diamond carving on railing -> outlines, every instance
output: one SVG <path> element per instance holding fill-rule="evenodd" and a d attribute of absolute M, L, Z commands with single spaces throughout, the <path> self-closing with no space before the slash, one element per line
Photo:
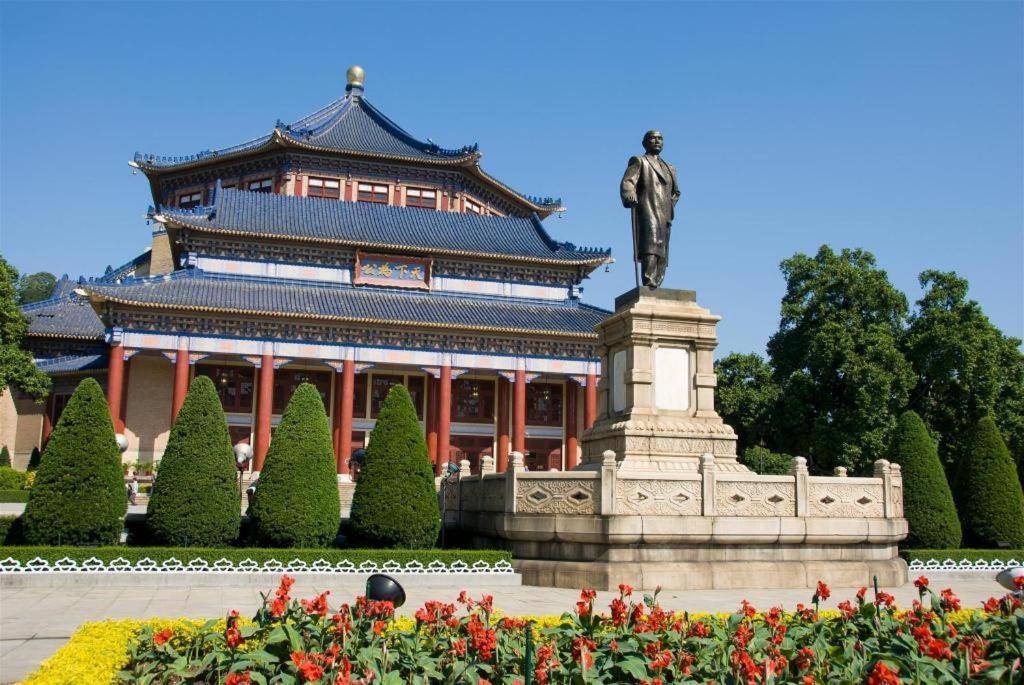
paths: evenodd
<path fill-rule="evenodd" d="M 738 503 L 744 501 L 746 498 L 742 495 L 738 493 L 734 493 L 730 498 L 731 501 Z"/>
<path fill-rule="evenodd" d="M 636 491 L 629 496 L 629 500 L 633 502 L 638 504 L 643 502 L 649 499 L 647 495 L 640 491 Z"/>
<path fill-rule="evenodd" d="M 828 505 L 833 503 L 837 500 L 836 499 L 829 495 L 825 495 L 827 496 L 821 498 L 820 502 L 823 504 Z"/>
<path fill-rule="evenodd" d="M 674 503 L 679 504 L 683 504 L 688 501 L 689 501 L 690 497 L 686 493 L 682 492 L 678 492 L 670 498 Z"/>
<path fill-rule="evenodd" d="M 767 497 L 767 501 L 772 503 L 777 504 L 784 501 L 783 497 L 777 493 L 776 493 L 768 498 Z"/>
<path fill-rule="evenodd" d="M 873 502 L 873 499 L 865 495 L 858 499 L 857 502 L 863 506 L 869 504 Z"/>
<path fill-rule="evenodd" d="M 581 490 L 578 489 L 568 494 L 568 498 L 574 501 L 579 504 L 586 502 L 590 499 L 590 494 Z"/>
<path fill-rule="evenodd" d="M 537 489 L 528 494 L 527 497 L 534 502 L 538 504 L 542 503 L 550 499 L 550 495 L 542 490 Z"/>

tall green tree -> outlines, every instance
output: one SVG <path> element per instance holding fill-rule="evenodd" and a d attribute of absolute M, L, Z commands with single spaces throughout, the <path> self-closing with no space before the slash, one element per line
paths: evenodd
<path fill-rule="evenodd" d="M 392 387 L 383 405 L 367 446 L 365 463 L 359 473 L 352 504 L 351 519 L 352 534 L 359 543 L 375 547 L 428 548 L 435 544 L 440 528 L 440 512 L 433 473 L 427 454 L 427 448 L 410 395 L 405 387 L 397 385 Z"/>
<path fill-rule="evenodd" d="M 717 383 L 715 408 L 725 421 L 736 430 L 738 438 L 738 453 L 743 454 L 747 448 L 771 446 L 774 437 L 772 419 L 780 397 L 780 389 L 773 376 L 772 368 L 763 357 L 757 354 L 733 353 L 716 362 Z"/>
<path fill-rule="evenodd" d="M 302 383 L 295 391 L 273 436 L 257 486 L 251 512 L 258 540 L 263 544 L 275 547 L 323 547 L 334 541 L 340 526 L 340 504 L 335 463 L 329 424 L 319 392 L 312 384 Z"/>
<path fill-rule="evenodd" d="M 173 425 L 160 465 L 147 511 L 147 525 L 159 541 L 173 545 L 217 547 L 230 544 L 238 538 L 240 526 L 240 496 L 233 449 L 223 409 L 213 382 L 207 376 L 197 376 L 193 381 Z"/>
<path fill-rule="evenodd" d="M 909 527 L 909 534 L 905 543 L 907 547 L 919 549 L 955 549 L 960 547 L 962 532 L 951 490 L 937 452 L 936 445 L 919 415 L 912 411 L 907 411 L 900 418 L 894 434 L 889 459 L 901 466 L 903 478 L 904 510 Z"/>
<path fill-rule="evenodd" d="M 992 417 L 986 416 L 979 420 L 971 432 L 965 457 L 958 465 L 956 480 L 957 503 L 961 518 L 966 544 L 982 547 L 993 547 L 1000 543 L 1007 543 L 1017 548 L 1024 546 L 1024 493 L 1017 478 L 1013 462 Z"/>
<path fill-rule="evenodd" d="M 0 393 L 11 387 L 17 388 L 40 402 L 48 395 L 51 385 L 50 379 L 35 366 L 32 354 L 23 348 L 23 341 L 28 329 L 28 321 L 18 308 L 15 286 L 18 276 L 17 271 L 0 256 Z"/>
<path fill-rule="evenodd" d="M 1019 350 L 1020 340 L 1006 336 L 992 324 L 977 302 L 967 299 L 968 281 L 955 273 L 930 270 L 919 275 L 919 282 L 925 290 L 910 320 L 904 342 L 906 353 L 917 375 L 917 382 L 910 396 L 910 405 L 939 436 L 940 454 L 948 467 L 965 458 L 973 428 L 983 416 L 992 415 L 1018 461 L 1024 451 L 1024 357 Z"/>
<path fill-rule="evenodd" d="M 48 299 L 53 293 L 57 280 L 53 274 L 48 272 L 39 272 L 34 274 L 25 274 L 18 279 L 16 287 L 19 305 L 24 305 Z"/>
<path fill-rule="evenodd" d="M 30 544 L 43 545 L 118 544 L 127 507 L 127 496 L 121 463 L 121 457 L 103 390 L 94 378 L 85 378 L 71 397 L 50 437 L 24 512 L 25 541 Z"/>
<path fill-rule="evenodd" d="M 885 452 L 899 413 L 904 409 L 914 380 L 912 370 L 898 345 L 908 308 L 905 296 L 890 283 L 886 272 L 878 268 L 873 254 L 859 249 L 844 249 L 838 254 L 826 245 L 813 257 L 798 253 L 780 264 L 787 286 L 782 302 L 779 331 L 769 341 L 768 352 L 781 393 L 776 425 L 780 435 L 779 451 L 807 456 L 818 471 L 842 465 L 861 472 Z"/>

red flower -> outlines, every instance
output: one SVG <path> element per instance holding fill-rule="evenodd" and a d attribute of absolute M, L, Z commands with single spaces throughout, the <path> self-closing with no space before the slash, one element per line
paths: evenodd
<path fill-rule="evenodd" d="M 876 595 L 875 603 L 877 607 L 878 606 L 884 605 L 889 608 L 893 607 L 895 603 L 895 598 L 891 595 L 883 591 L 879 591 Z"/>
<path fill-rule="evenodd" d="M 668 667 L 672 662 L 672 655 L 670 651 L 666 650 L 659 653 L 648 665 L 652 670 L 660 670 Z"/>
<path fill-rule="evenodd" d="M 320 680 L 324 676 L 324 671 L 323 667 L 319 665 L 313 655 L 308 655 L 300 651 L 292 651 L 291 658 L 304 682 L 312 682 Z M 318 657 L 323 657 L 320 655 L 314 655 Z"/>
<path fill-rule="evenodd" d="M 829 588 L 822 580 L 817 581 L 816 597 L 821 600 L 826 600 L 830 598 L 831 593 Z"/>
<path fill-rule="evenodd" d="M 374 622 L 373 626 L 373 630 L 376 635 L 382 635 L 386 627 L 387 621 L 379 620 Z"/>
<path fill-rule="evenodd" d="M 899 685 L 900 681 L 896 671 L 890 670 L 888 666 L 882 661 L 878 661 L 870 673 L 867 680 L 867 685 Z"/>
<path fill-rule="evenodd" d="M 593 589 L 582 589 L 580 597 L 582 601 L 593 601 L 596 597 L 596 591 Z"/>
<path fill-rule="evenodd" d="M 226 629 L 225 636 L 227 646 L 231 649 L 235 649 L 240 644 L 244 642 L 239 630 L 236 628 L 232 627 Z"/>
<path fill-rule="evenodd" d="M 1016 589 L 1020 591 L 1024 591 L 1024 575 L 1014 577 L 1014 584 Z"/>
<path fill-rule="evenodd" d="M 923 575 L 919 577 L 914 581 L 914 586 L 919 589 L 923 589 L 929 586 L 929 582 L 928 578 Z"/>
<path fill-rule="evenodd" d="M 687 637 L 699 637 L 703 638 L 709 636 L 711 631 L 702 621 L 697 621 L 691 624 L 687 633 Z"/>
<path fill-rule="evenodd" d="M 619 584 L 618 588 L 622 597 L 627 597 L 632 595 L 633 589 L 632 587 L 626 584 Z"/>
<path fill-rule="evenodd" d="M 271 611 L 271 615 L 276 618 L 281 617 L 284 613 L 286 609 L 286 600 L 279 597 L 272 602 Z"/>
<path fill-rule="evenodd" d="M 327 598 L 329 591 L 325 591 L 312 601 L 305 600 L 301 600 L 301 604 L 305 610 L 309 615 L 317 615 L 324 618 L 328 613 Z"/>
<path fill-rule="evenodd" d="M 866 596 L 867 588 L 862 586 L 856 593 L 856 597 L 858 601 L 863 602 Z"/>
<path fill-rule="evenodd" d="M 225 685 L 251 685 L 250 671 L 246 671 L 241 673 L 236 672 L 228 674 L 225 680 Z"/>
<path fill-rule="evenodd" d="M 575 662 L 582 664 L 583 670 L 588 669 L 593 663 L 593 658 L 590 651 L 597 649 L 596 642 L 583 636 L 578 636 L 572 640 L 572 656 Z"/>
<path fill-rule="evenodd" d="M 999 611 L 999 602 L 995 597 L 990 597 L 984 602 L 983 607 L 986 612 L 991 613 L 995 613 Z"/>
<path fill-rule="evenodd" d="M 942 608 L 946 611 L 957 611 L 961 609 L 961 602 L 956 596 L 950 588 L 943 589 L 940 595 Z"/>
<path fill-rule="evenodd" d="M 580 617 L 585 617 L 590 614 L 590 605 L 586 602 L 581 601 L 577 603 L 577 612 Z"/>
<path fill-rule="evenodd" d="M 479 657 L 481 661 L 487 662 L 491 660 L 497 647 L 497 639 L 495 631 L 485 626 L 477 614 L 475 614 L 470 617 L 466 627 L 470 637 L 470 646 Z"/>
<path fill-rule="evenodd" d="M 814 656 L 814 652 L 812 648 L 808 647 L 803 647 L 798 651 L 796 660 L 794 662 L 799 670 L 806 670 L 811 667 Z"/>
<path fill-rule="evenodd" d="M 173 636 L 173 631 L 169 628 L 154 634 L 153 639 L 154 644 L 158 645 L 162 645 L 169 641 Z"/>
<path fill-rule="evenodd" d="M 465 639 L 460 639 L 452 641 L 452 650 L 450 650 L 450 654 L 457 656 L 465 656 L 467 644 Z"/>
<path fill-rule="evenodd" d="M 610 605 L 612 622 L 614 626 L 625 626 L 628 621 L 628 608 L 624 601 L 620 598 L 616 598 L 611 601 Z"/>
<path fill-rule="evenodd" d="M 842 611 L 844 618 L 848 620 L 852 618 L 856 615 L 857 611 L 855 607 L 848 600 L 844 600 L 843 602 L 839 603 L 838 607 L 840 611 Z"/>
<path fill-rule="evenodd" d="M 953 655 L 947 643 L 940 639 L 932 639 L 926 645 L 922 645 L 922 651 L 929 657 L 939 660 L 945 660 L 952 659 Z"/>
<path fill-rule="evenodd" d="M 756 609 L 744 598 L 741 602 L 741 612 L 747 617 L 753 617 L 756 613 Z"/>

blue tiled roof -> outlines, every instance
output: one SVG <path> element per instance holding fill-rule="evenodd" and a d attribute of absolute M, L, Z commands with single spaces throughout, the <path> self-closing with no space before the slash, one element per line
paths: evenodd
<path fill-rule="evenodd" d="M 162 219 L 200 229 L 275 237 L 295 238 L 340 243 L 377 249 L 411 249 L 427 253 L 500 256 L 504 258 L 559 263 L 599 264 L 609 257 L 610 249 L 576 247 L 570 243 L 560 243 L 550 237 L 538 218 L 483 216 L 471 213 L 435 211 L 362 202 L 347 202 L 261 193 L 232 189 L 217 189 L 213 206 L 189 209 L 161 208 Z"/>
<path fill-rule="evenodd" d="M 178 157 L 164 157 L 139 153 L 135 154 L 135 161 L 149 168 L 169 168 L 256 150 L 271 143 L 275 137 L 302 147 L 326 148 L 333 151 L 397 157 L 417 161 L 459 161 L 477 157 L 477 145 L 450 150 L 440 148 L 435 143 L 418 140 L 379 111 L 364 98 L 348 94 L 320 110 L 289 124 L 278 122 L 273 133 L 262 136 L 236 146 L 214 150 L 206 150 L 194 155 Z"/>
<path fill-rule="evenodd" d="M 109 364 L 108 354 L 99 353 L 97 354 L 87 354 L 71 355 L 53 358 L 38 359 L 35 361 L 37 368 L 50 375 L 75 372 L 107 369 Z"/>
<path fill-rule="evenodd" d="M 29 336 L 37 336 L 100 339 L 105 336 L 105 327 L 88 301 L 71 294 L 61 294 L 60 296 L 25 306 L 20 309 L 29 321 Z M 67 288 L 57 288 L 63 293 L 67 293 Z"/>
<path fill-rule="evenodd" d="M 527 331 L 545 334 L 590 334 L 608 312 L 569 300 L 562 303 L 407 291 L 339 285 L 318 285 L 306 282 L 271 281 L 266 279 L 208 274 L 196 269 L 186 269 L 170 276 L 126 281 L 119 284 L 88 283 L 84 287 L 94 302 L 108 300 L 131 305 L 256 314 L 270 314 L 313 319 L 333 319 L 372 324 L 420 324 L 440 327 Z"/>
<path fill-rule="evenodd" d="M 129 277 L 133 277 L 140 266 L 149 262 L 151 258 L 151 250 L 147 250 L 133 259 L 115 268 L 109 267 L 102 277 L 95 279 L 104 282 L 115 282 Z"/>

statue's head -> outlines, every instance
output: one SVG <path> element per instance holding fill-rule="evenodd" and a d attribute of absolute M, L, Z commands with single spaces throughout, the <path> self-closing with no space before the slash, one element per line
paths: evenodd
<path fill-rule="evenodd" d="M 650 130 L 645 135 L 643 139 L 643 146 L 646 151 L 651 154 L 659 154 L 663 148 L 663 137 L 660 131 L 654 130 Z"/>

